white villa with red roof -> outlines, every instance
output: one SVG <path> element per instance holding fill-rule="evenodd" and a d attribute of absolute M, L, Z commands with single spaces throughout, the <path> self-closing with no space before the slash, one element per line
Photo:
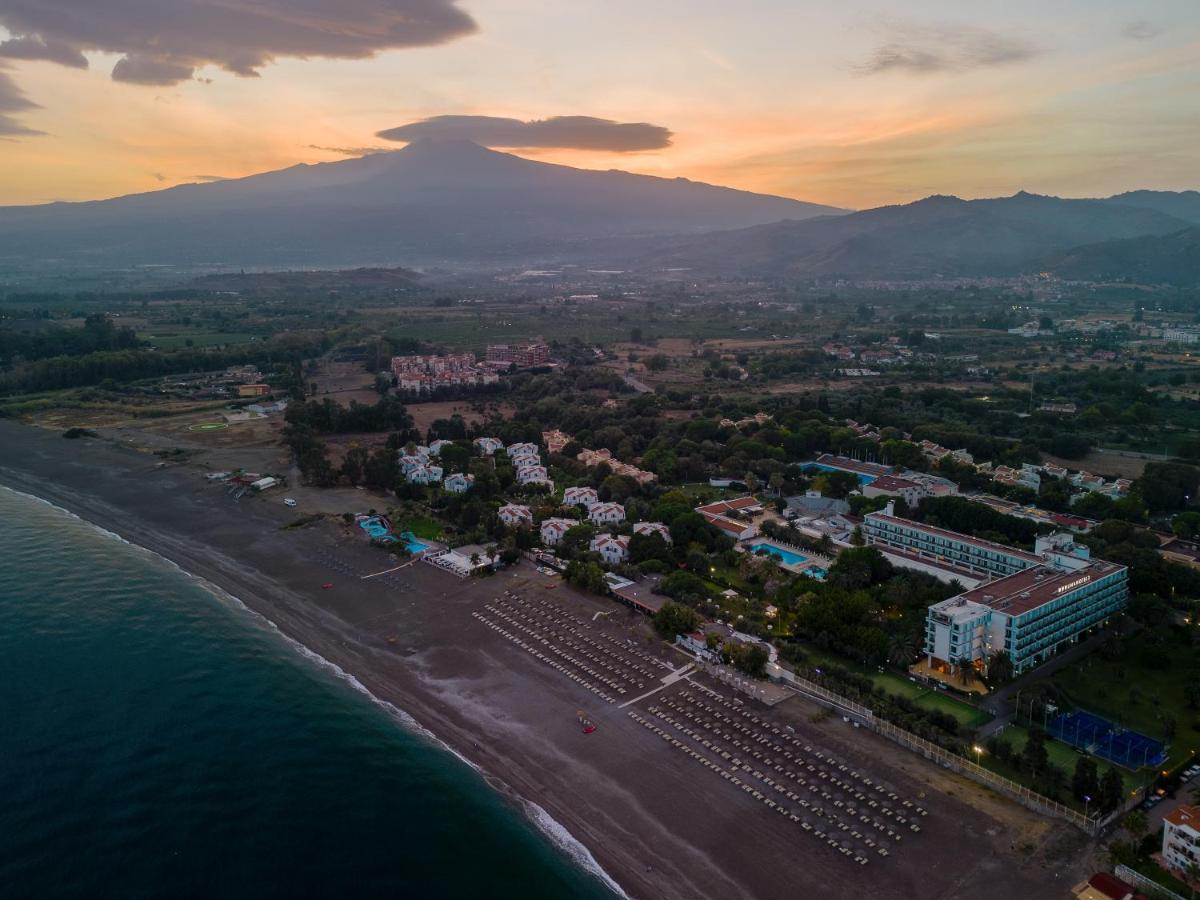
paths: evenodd
<path fill-rule="evenodd" d="M 615 524 L 623 522 L 625 518 L 625 510 L 622 504 L 611 502 L 601 502 L 591 506 L 588 511 L 588 517 L 594 524 Z"/>
<path fill-rule="evenodd" d="M 507 525 L 520 527 L 533 524 L 533 517 L 531 511 L 528 506 L 516 504 L 506 504 L 499 509 L 497 514 L 499 519 Z"/>
<path fill-rule="evenodd" d="M 628 552 L 629 536 L 617 536 L 607 533 L 603 533 L 594 537 L 590 543 L 590 550 L 599 553 L 604 562 L 613 565 L 623 562 L 628 559 Z"/>

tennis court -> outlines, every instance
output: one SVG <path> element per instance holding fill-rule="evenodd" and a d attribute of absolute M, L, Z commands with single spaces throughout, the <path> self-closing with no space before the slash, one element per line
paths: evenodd
<path fill-rule="evenodd" d="M 1137 732 L 1124 729 L 1102 717 L 1083 711 L 1059 714 L 1049 725 L 1048 733 L 1059 740 L 1130 769 L 1161 765 L 1166 759 L 1164 743 Z"/>

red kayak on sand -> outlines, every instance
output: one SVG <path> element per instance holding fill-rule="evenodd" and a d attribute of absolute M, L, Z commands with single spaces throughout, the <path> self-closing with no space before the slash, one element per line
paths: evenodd
<path fill-rule="evenodd" d="M 324 589 L 330 589 L 334 586 L 333 585 L 332 583 L 326 583 L 322 585 L 323 590 Z"/>
<path fill-rule="evenodd" d="M 581 709 L 577 713 L 577 718 L 582 728 L 582 732 L 585 734 L 591 734 L 596 731 L 597 727 L 583 712 Z"/>

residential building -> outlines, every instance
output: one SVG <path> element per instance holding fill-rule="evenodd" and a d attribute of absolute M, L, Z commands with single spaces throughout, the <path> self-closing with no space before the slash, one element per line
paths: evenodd
<path fill-rule="evenodd" d="M 519 473 L 522 469 L 541 465 L 540 456 L 535 453 L 519 456 L 512 460 L 513 467 Z"/>
<path fill-rule="evenodd" d="M 590 508 L 593 505 L 599 502 L 598 492 L 593 488 L 586 486 L 577 486 L 565 488 L 563 499 L 563 504 L 567 506 L 582 506 Z"/>
<path fill-rule="evenodd" d="M 605 563 L 612 565 L 622 563 L 628 559 L 628 552 L 629 536 L 601 533 L 592 539 L 589 546 L 592 551 L 597 552 Z"/>
<path fill-rule="evenodd" d="M 406 453 L 402 452 L 399 456 L 399 464 L 404 475 L 406 475 L 413 469 L 425 465 L 428 461 L 428 457 L 415 453 Z"/>
<path fill-rule="evenodd" d="M 915 508 L 924 497 L 931 496 L 931 492 L 924 486 L 912 480 L 897 476 L 887 475 L 876 479 L 862 488 L 863 495 L 870 498 L 882 496 L 902 498 L 909 508 Z"/>
<path fill-rule="evenodd" d="M 591 506 L 588 511 L 588 517 L 594 524 L 615 524 L 625 521 L 625 510 L 622 504 L 610 502 L 600 502 Z"/>
<path fill-rule="evenodd" d="M 265 396 L 270 393 L 271 389 L 269 385 L 260 383 L 253 383 L 251 384 L 242 384 L 237 386 L 237 393 L 240 398 Z"/>
<path fill-rule="evenodd" d="M 533 516 L 528 506 L 515 504 L 506 504 L 498 509 L 498 517 L 505 525 L 520 527 L 533 525 Z"/>
<path fill-rule="evenodd" d="M 516 480 L 519 484 L 524 485 L 537 484 L 546 485 L 553 489 L 553 483 L 549 477 L 547 469 L 543 466 L 539 465 L 531 465 L 520 468 L 516 474 Z"/>
<path fill-rule="evenodd" d="M 429 455 L 439 456 L 443 448 L 452 444 L 453 442 L 447 440 L 439 439 L 431 442 L 428 448 Z"/>
<path fill-rule="evenodd" d="M 1076 900 L 1148 900 L 1148 898 L 1115 876 L 1108 873 L 1101 872 L 1093 875 L 1088 881 L 1074 887 L 1072 892 Z"/>
<path fill-rule="evenodd" d="M 407 470 L 406 475 L 407 479 L 410 483 L 427 485 L 441 481 L 443 473 L 442 467 L 434 465 L 423 464 L 411 468 Z"/>
<path fill-rule="evenodd" d="M 556 546 L 569 529 L 581 524 L 575 520 L 563 518 L 547 518 L 540 524 L 540 535 L 542 543 L 549 547 Z"/>
<path fill-rule="evenodd" d="M 1163 826 L 1162 858 L 1167 865 L 1181 872 L 1187 872 L 1189 866 L 1200 865 L 1200 805 L 1181 805 L 1164 817 Z"/>
<path fill-rule="evenodd" d="M 633 534 L 645 535 L 658 534 L 668 545 L 673 541 L 668 526 L 660 522 L 638 522 L 633 525 Z"/>
<path fill-rule="evenodd" d="M 472 354 L 449 354 L 440 356 L 432 355 L 414 355 L 394 357 L 391 362 L 392 373 L 400 390 L 417 393 L 430 392 L 438 388 L 495 384 L 499 379 L 495 372 L 477 363 Z"/>
<path fill-rule="evenodd" d="M 463 493 L 473 487 L 475 480 L 475 476 L 471 474 L 455 473 L 447 477 L 443 482 L 443 489 L 448 492 L 455 493 Z"/>
<path fill-rule="evenodd" d="M 492 437 L 478 437 L 473 442 L 475 447 L 483 456 L 492 456 L 496 451 L 505 449 L 503 442 L 496 438 Z"/>
<path fill-rule="evenodd" d="M 538 445 L 527 442 L 511 444 L 507 449 L 507 454 L 510 459 L 514 461 L 523 457 L 539 457 L 539 449 Z"/>
<path fill-rule="evenodd" d="M 546 431 L 542 433 L 542 439 L 548 453 L 561 453 L 564 448 L 571 442 L 572 438 L 568 435 L 559 430 Z"/>
<path fill-rule="evenodd" d="M 488 345 L 485 358 L 489 364 L 514 365 L 520 368 L 525 368 L 548 364 L 551 360 L 550 349 L 548 345 L 538 342 L 531 342 L 522 344 L 504 345 Z"/>

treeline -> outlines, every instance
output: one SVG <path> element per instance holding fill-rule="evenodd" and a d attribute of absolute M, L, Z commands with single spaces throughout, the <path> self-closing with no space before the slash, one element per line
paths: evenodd
<path fill-rule="evenodd" d="M 0 375 L 0 395 L 96 385 L 107 379 L 123 382 L 194 372 L 212 371 L 233 365 L 254 364 L 261 367 L 294 362 L 323 353 L 327 346 L 327 338 L 319 335 L 287 335 L 271 341 L 227 350 L 187 349 L 172 351 L 142 350 L 133 349 L 87 353 L 80 356 L 57 356 L 18 365 Z"/>
<path fill-rule="evenodd" d="M 36 360 L 58 356 L 76 356 L 98 352 L 136 349 L 143 345 L 131 328 L 116 326 L 108 316 L 99 313 L 87 316 L 84 326 L 77 328 L 55 326 L 32 332 L 17 332 L 10 330 L 0 330 L 0 361 L 9 365 L 16 356 L 26 360 Z"/>
<path fill-rule="evenodd" d="M 343 406 L 327 398 L 321 401 L 311 400 L 306 403 L 291 403 L 285 414 L 285 419 L 290 425 L 304 427 L 316 434 L 342 434 L 364 432 L 404 432 L 404 440 L 420 440 L 419 435 L 411 436 L 407 433 L 413 429 L 414 421 L 403 402 L 397 396 L 383 396 L 376 404 L 364 404 L 353 401 L 347 406 Z"/>
<path fill-rule="evenodd" d="M 911 518 L 929 525 L 988 539 L 1032 549 L 1039 532 L 1043 527 L 1034 521 L 1001 513 L 983 504 L 962 497 L 952 496 L 923 498 Z"/>

